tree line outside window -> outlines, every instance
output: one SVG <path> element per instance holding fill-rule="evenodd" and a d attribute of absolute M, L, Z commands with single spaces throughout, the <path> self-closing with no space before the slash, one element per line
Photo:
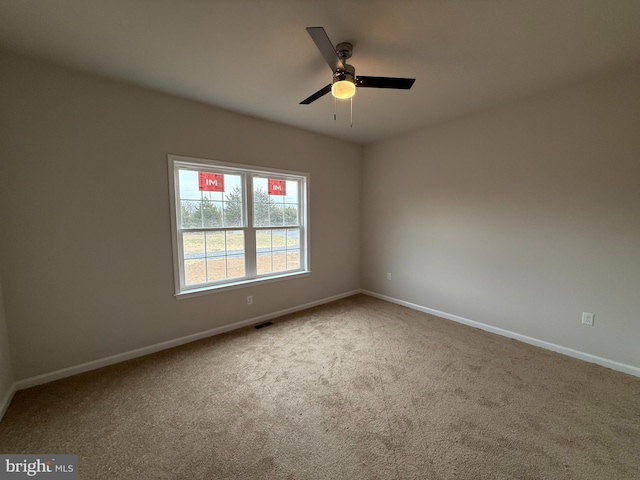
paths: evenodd
<path fill-rule="evenodd" d="M 224 201 L 215 201 L 205 198 L 201 200 L 182 200 L 181 205 L 182 228 L 223 227 L 237 227 L 243 225 L 243 212 L 242 193 L 240 188 L 236 186 L 228 193 L 224 195 Z M 254 226 L 281 226 L 298 224 L 298 212 L 297 205 L 289 204 L 278 204 L 262 187 L 258 187 L 253 194 L 253 216 Z"/>

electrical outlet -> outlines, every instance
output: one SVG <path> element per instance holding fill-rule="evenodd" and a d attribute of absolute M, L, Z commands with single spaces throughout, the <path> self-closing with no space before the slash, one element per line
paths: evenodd
<path fill-rule="evenodd" d="M 389 273 L 387 273 L 387 280 L 390 280 L 388 281 L 392 280 L 392 275 L 389 271 Z"/>
<path fill-rule="evenodd" d="M 250 295 L 251 296 L 247 296 L 247 304 L 250 305 L 253 303 L 253 297 Z"/>
<path fill-rule="evenodd" d="M 582 314 L 582 324 L 593 326 L 594 324 L 595 313 L 584 312 Z"/>

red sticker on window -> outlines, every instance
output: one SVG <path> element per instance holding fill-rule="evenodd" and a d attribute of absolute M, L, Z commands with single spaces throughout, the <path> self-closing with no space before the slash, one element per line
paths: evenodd
<path fill-rule="evenodd" d="M 282 180 L 268 179 L 268 195 L 286 195 L 286 180 Z"/>
<path fill-rule="evenodd" d="M 198 172 L 199 188 L 200 191 L 205 191 L 224 192 L 224 176 L 225 175 L 221 174 Z"/>

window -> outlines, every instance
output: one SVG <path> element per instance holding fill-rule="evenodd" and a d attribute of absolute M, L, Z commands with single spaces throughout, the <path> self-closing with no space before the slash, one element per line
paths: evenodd
<path fill-rule="evenodd" d="M 194 293 L 304 273 L 308 272 L 307 184 L 308 174 L 245 166 L 169 155 L 169 162 L 176 294 Z"/>

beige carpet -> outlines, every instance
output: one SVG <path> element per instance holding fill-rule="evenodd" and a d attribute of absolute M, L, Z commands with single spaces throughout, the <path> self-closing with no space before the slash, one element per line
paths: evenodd
<path fill-rule="evenodd" d="M 0 426 L 0 453 L 74 453 L 80 455 L 80 479 L 348 479 L 640 479 L 640 379 L 368 297 L 360 295 L 278 319 L 264 329 L 248 328 L 17 393 Z"/>

